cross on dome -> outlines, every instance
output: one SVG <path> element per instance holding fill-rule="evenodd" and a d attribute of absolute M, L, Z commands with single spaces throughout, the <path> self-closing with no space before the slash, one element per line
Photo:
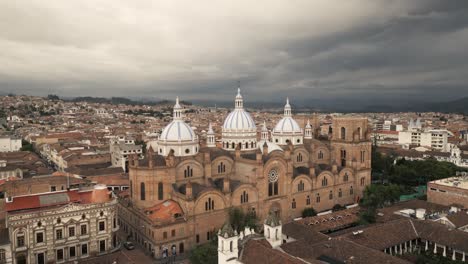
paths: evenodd
<path fill-rule="evenodd" d="M 291 113 L 291 107 L 289 103 L 289 99 L 287 96 L 286 104 L 284 108 L 284 116 L 289 116 L 293 115 Z"/>
<path fill-rule="evenodd" d="M 238 87 L 238 92 L 235 99 L 235 109 L 243 109 L 243 98 L 240 92 L 240 87 Z"/>
<path fill-rule="evenodd" d="M 182 115 L 183 109 L 179 103 L 179 97 L 176 97 L 176 102 L 173 108 L 173 116 L 174 120 L 178 120 L 182 119 Z"/>

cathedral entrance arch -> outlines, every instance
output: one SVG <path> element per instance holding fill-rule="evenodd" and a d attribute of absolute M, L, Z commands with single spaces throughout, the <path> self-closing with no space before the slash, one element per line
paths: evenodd
<path fill-rule="evenodd" d="M 269 213 L 273 214 L 279 219 L 281 219 L 281 205 L 277 202 L 275 202 L 271 204 L 269 211 Z"/>

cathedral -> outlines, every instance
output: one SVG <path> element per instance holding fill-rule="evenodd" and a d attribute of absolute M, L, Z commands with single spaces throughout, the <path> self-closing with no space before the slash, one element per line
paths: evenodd
<path fill-rule="evenodd" d="M 344 206 L 358 202 L 366 186 L 370 184 L 371 170 L 371 148 L 370 133 L 367 118 L 334 118 L 327 137 L 319 135 L 320 125 L 315 114 L 303 129 L 294 119 L 290 102 L 286 100 L 283 117 L 270 132 L 265 123 L 260 120 L 261 128 L 257 128 L 255 120 L 244 108 L 243 96 L 238 88 L 232 112 L 225 118 L 221 135 L 216 135 L 210 123 L 205 140 L 201 141 L 184 119 L 183 109 L 177 100 L 173 110 L 173 120 L 163 130 L 156 145 L 149 148 L 145 158 L 131 157 L 129 163 L 130 192 L 120 195 L 119 214 L 121 227 L 131 239 L 142 245 L 148 253 L 158 259 L 181 254 L 196 246 L 212 240 L 225 222 L 230 208 L 235 207 L 256 215 L 260 223 L 272 213 L 285 224 L 300 216 L 305 208 L 313 208 L 318 212 L 328 210 L 337 205 Z"/>

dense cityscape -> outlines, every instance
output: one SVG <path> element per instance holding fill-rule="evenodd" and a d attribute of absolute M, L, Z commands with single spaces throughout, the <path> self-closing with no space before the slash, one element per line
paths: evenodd
<path fill-rule="evenodd" d="M 8 95 L 1 97 L 1 187 L 2 235 L 0 256 L 3 263 L 44 263 L 78 261 L 82 263 L 172 262 L 209 263 L 270 263 L 276 261 L 283 263 L 344 263 L 352 259 L 354 263 L 366 263 L 368 257 L 386 263 L 407 263 L 415 261 L 465 260 L 468 223 L 467 175 L 462 171 L 468 171 L 468 122 L 464 114 L 432 113 L 295 113 L 293 100 L 286 97 L 283 113 L 275 109 L 250 109 L 240 89 L 233 89 L 233 108 L 206 107 L 179 100 L 137 105 L 64 100 L 52 94 L 46 97 Z"/>

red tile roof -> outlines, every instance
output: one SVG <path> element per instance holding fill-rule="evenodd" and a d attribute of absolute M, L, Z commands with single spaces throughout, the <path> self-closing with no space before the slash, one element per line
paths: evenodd
<path fill-rule="evenodd" d="M 110 201 L 111 199 L 109 195 L 109 192 L 106 187 L 101 188 L 97 188 L 89 190 L 76 190 L 52 192 L 40 194 L 29 195 L 14 197 L 12 202 L 7 202 L 5 205 L 5 211 L 9 212 L 23 210 L 36 209 L 40 208 L 49 207 L 74 203 L 86 204 L 95 203 L 102 203 Z"/>

